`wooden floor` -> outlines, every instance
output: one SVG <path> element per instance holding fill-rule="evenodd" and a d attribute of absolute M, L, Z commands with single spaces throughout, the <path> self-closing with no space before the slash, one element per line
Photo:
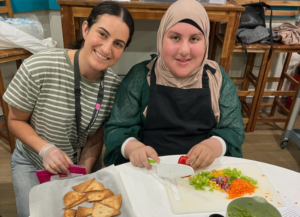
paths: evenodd
<path fill-rule="evenodd" d="M 283 123 L 277 124 L 258 124 L 256 127 L 255 132 L 246 134 L 246 138 L 242 147 L 243 149 L 244 158 L 255 160 L 279 166 L 299 172 L 300 172 L 300 148 L 292 141 L 289 142 L 286 148 L 282 150 L 280 147 L 280 142 L 282 141 L 283 127 Z M 10 156 L 11 158 L 9 147 L 6 141 L 0 138 L 0 217 L 17 217 L 16 210 L 13 187 L 12 184 L 12 176 L 10 166 Z M 298 117 L 295 128 L 300 128 L 300 117 Z"/>

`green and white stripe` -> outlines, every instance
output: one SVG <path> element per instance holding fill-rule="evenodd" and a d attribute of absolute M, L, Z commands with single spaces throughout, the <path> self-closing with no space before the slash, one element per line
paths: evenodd
<path fill-rule="evenodd" d="M 74 70 L 66 50 L 62 49 L 53 49 L 38 53 L 25 60 L 16 74 L 5 93 L 3 99 L 10 105 L 22 111 L 33 113 L 29 123 L 41 138 L 55 145 L 68 154 L 73 161 L 75 160 L 73 156 L 77 149 L 77 138 L 75 118 L 74 76 Z M 116 91 L 120 83 L 120 79 L 111 69 L 107 69 L 105 73 L 104 82 L 104 95 L 101 107 L 97 118 L 90 130 L 80 137 L 80 144 L 82 147 L 86 143 L 87 137 L 94 134 L 100 126 L 104 124 L 108 119 L 110 115 Z M 97 98 L 100 83 L 100 79 L 95 82 L 89 81 L 82 76 L 81 77 L 81 126 L 80 130 L 82 133 L 89 123 L 93 113 Z M 17 145 L 21 152 L 39 169 L 43 169 L 43 165 L 42 160 L 36 152 L 28 146 L 17 139 Z"/>

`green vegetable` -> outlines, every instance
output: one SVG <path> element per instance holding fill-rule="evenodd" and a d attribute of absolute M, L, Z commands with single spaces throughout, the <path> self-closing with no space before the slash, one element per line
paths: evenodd
<path fill-rule="evenodd" d="M 190 186 L 191 185 L 195 185 L 195 189 L 198 190 L 205 190 L 204 186 L 209 186 L 209 179 L 208 177 L 210 172 L 202 172 L 200 173 L 199 173 L 192 177 L 189 177 Z"/>
<path fill-rule="evenodd" d="M 253 215 L 252 215 L 249 210 L 241 208 L 235 205 L 232 207 L 234 208 L 238 211 L 237 213 L 229 212 L 228 211 L 228 216 L 231 217 L 257 217 Z"/>
<path fill-rule="evenodd" d="M 205 187 L 210 186 L 211 188 L 209 181 L 214 178 L 215 178 L 213 174 L 217 172 L 217 174 L 221 171 L 212 170 L 210 171 L 204 171 L 195 175 L 195 176 L 189 178 L 190 185 L 194 185 L 196 190 L 205 190 Z M 257 185 L 257 181 L 250 177 L 243 175 L 242 175 L 241 171 L 237 170 L 236 168 L 230 169 L 229 167 L 222 170 L 222 173 L 219 174 L 223 176 L 225 175 L 230 177 L 231 178 L 226 181 L 229 186 L 232 182 L 234 180 L 238 178 L 247 181 L 254 186 Z M 211 191 L 212 191 L 213 188 L 212 188 L 208 190 Z"/>
<path fill-rule="evenodd" d="M 246 176 L 242 175 L 244 176 L 242 176 L 239 178 L 249 182 L 250 183 L 254 186 L 257 185 L 257 180 L 254 180 L 253 178 Z"/>
<path fill-rule="evenodd" d="M 241 171 L 239 171 L 235 168 L 231 170 L 229 167 L 225 169 L 223 169 L 223 174 L 225 175 L 227 175 L 232 179 L 230 180 L 234 180 L 241 176 Z"/>

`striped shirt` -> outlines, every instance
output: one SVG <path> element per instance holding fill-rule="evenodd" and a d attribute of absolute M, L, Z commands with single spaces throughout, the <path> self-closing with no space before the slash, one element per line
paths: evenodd
<path fill-rule="evenodd" d="M 32 113 L 29 122 L 30 125 L 40 137 L 46 141 L 55 145 L 63 151 L 75 162 L 74 154 L 76 153 L 78 148 L 75 115 L 74 76 L 74 68 L 65 49 L 52 49 L 46 51 L 40 52 L 25 60 L 17 72 L 5 93 L 3 99 L 10 105 L 22 111 Z M 111 69 L 107 69 L 104 75 L 104 95 L 100 110 L 97 119 L 90 129 L 81 136 L 79 143 L 82 148 L 85 144 L 88 136 L 93 135 L 101 125 L 107 122 L 111 112 L 116 91 L 120 83 L 120 79 Z M 81 75 L 80 85 L 81 89 L 81 95 L 80 99 L 81 107 L 81 120 L 80 133 L 84 132 L 91 120 L 96 103 L 101 78 L 94 82 L 88 80 Z M 30 162 L 39 169 L 43 169 L 43 163 L 41 158 L 37 152 L 19 140 L 15 141 L 19 149 Z"/>

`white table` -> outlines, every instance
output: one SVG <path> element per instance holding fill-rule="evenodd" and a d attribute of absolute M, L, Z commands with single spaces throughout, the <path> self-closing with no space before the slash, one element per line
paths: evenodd
<path fill-rule="evenodd" d="M 166 191 L 163 182 L 144 168 L 133 167 L 130 163 L 117 166 L 117 170 L 119 171 L 125 188 L 137 217 L 162 217 L 175 216 L 177 217 L 188 216 L 206 217 L 213 213 L 202 213 L 178 215 L 173 214 L 171 209 Z M 294 204 L 300 207 L 300 173 L 295 172 L 287 169 L 272 165 L 250 160 L 231 157 L 220 157 L 215 160 L 213 164 L 226 164 L 249 163 L 255 162 L 260 166 L 264 173 L 269 179 L 275 188 L 281 194 L 288 206 L 279 209 L 280 212 Z M 166 156 L 160 158 L 163 162 L 170 163 L 177 163 L 179 156 Z M 220 212 L 220 214 L 225 214 L 225 212 Z"/>

